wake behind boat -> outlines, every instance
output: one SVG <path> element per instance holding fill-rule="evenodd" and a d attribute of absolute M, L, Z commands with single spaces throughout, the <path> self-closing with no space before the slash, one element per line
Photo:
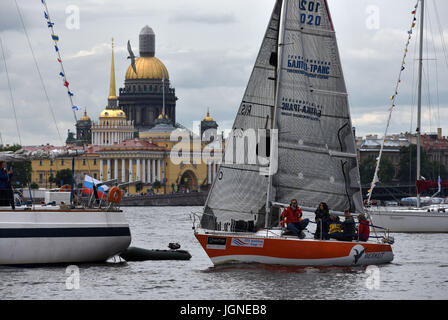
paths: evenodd
<path fill-rule="evenodd" d="M 233 132 L 227 140 L 225 154 L 217 176 L 212 185 L 199 225 L 195 225 L 195 236 L 214 264 L 238 262 L 291 265 L 342 266 L 381 264 L 393 261 L 392 247 L 385 236 L 369 242 L 303 239 L 285 234 L 279 224 L 280 218 L 279 203 L 289 203 L 291 199 L 297 199 L 300 207 L 315 208 L 321 202 L 326 202 L 332 211 L 358 213 L 364 212 L 362 200 L 358 164 L 345 84 L 333 25 L 326 0 L 318 1 L 277 0 L 241 104 L 233 126 Z M 238 162 L 235 158 L 247 160 Z M 255 142 L 251 149 L 250 141 Z"/>

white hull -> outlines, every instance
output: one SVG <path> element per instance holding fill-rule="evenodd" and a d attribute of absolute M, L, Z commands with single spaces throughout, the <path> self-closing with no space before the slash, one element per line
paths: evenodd
<path fill-rule="evenodd" d="M 369 213 L 373 221 L 373 224 L 387 229 L 391 232 L 416 233 L 448 233 L 448 212 L 439 212 L 438 209 L 441 206 L 432 206 L 424 209 L 411 208 L 403 209 L 395 207 L 384 208 L 378 207 L 372 208 L 368 208 Z"/>
<path fill-rule="evenodd" d="M 28 211 L 15 210 L 17 211 L 0 210 L 0 265 L 33 264 L 77 263 L 96 262 L 102 262 L 127 248 L 131 241 L 130 231 L 123 212 L 111 212 L 90 210 L 64 211 L 43 208 L 38 210 Z"/>

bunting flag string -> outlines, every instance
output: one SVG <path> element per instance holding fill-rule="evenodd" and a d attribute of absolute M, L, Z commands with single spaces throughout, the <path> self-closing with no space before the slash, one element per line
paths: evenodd
<path fill-rule="evenodd" d="M 66 77 L 66 72 L 65 72 L 61 56 L 60 50 L 58 46 L 59 36 L 55 33 L 54 28 L 54 24 L 51 20 L 48 8 L 45 0 L 40 0 L 44 8 L 44 18 L 46 19 L 47 25 L 49 29 L 51 38 L 54 42 L 54 48 L 57 55 L 57 60 L 59 63 L 61 70 L 59 74 L 62 79 L 63 86 L 67 88 L 67 92 L 70 102 L 72 110 L 74 115 L 75 121 L 77 121 L 76 111 L 80 109 L 73 103 L 73 98 L 74 94 L 70 91 L 69 84 Z"/>
<path fill-rule="evenodd" d="M 408 39 L 406 44 L 398 78 L 394 93 L 390 98 L 392 102 L 391 106 L 388 108 L 389 114 L 387 123 L 383 139 L 380 150 L 379 156 L 376 160 L 376 167 L 373 179 L 367 194 L 368 198 L 367 203 L 370 204 L 373 191 L 376 185 L 379 181 L 378 174 L 379 176 L 380 163 L 382 156 L 390 123 L 393 111 L 396 107 L 396 99 L 398 95 L 399 91 L 399 87 L 401 83 L 401 78 L 403 73 L 406 69 L 406 59 L 410 42 L 412 38 L 414 27 L 415 29 L 417 18 L 417 11 L 419 3 L 418 0 L 412 12 L 412 19 L 411 26 L 407 33 L 409 34 Z"/>

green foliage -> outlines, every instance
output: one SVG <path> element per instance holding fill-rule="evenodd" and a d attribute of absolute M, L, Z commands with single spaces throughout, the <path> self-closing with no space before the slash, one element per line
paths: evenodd
<path fill-rule="evenodd" d="M 50 177 L 49 180 L 50 182 L 55 183 L 60 187 L 65 184 L 67 184 L 71 185 L 73 179 L 72 170 L 70 169 L 64 169 L 56 172 L 56 176 L 54 177 Z M 62 180 L 62 185 L 61 183 Z"/>
<path fill-rule="evenodd" d="M 417 152 L 417 146 L 413 144 L 408 147 L 404 147 L 400 148 L 400 160 L 398 176 L 401 183 L 414 184 L 416 180 Z M 437 181 L 439 174 L 444 181 L 448 178 L 448 173 L 445 167 L 441 164 L 437 162 L 431 162 L 429 159 L 425 149 L 421 147 L 421 174 L 425 179 Z"/>
<path fill-rule="evenodd" d="M 360 172 L 361 182 L 362 185 L 368 185 L 372 182 L 376 167 L 376 160 L 373 156 L 368 158 L 361 163 L 359 168 Z M 380 165 L 379 172 L 378 176 L 379 176 L 380 183 L 391 183 L 394 178 L 395 170 L 392 162 L 386 157 L 382 157 Z"/>
<path fill-rule="evenodd" d="M 39 187 L 39 186 L 36 182 L 32 182 L 30 186 L 31 189 L 38 189 Z"/>
<path fill-rule="evenodd" d="M 160 181 L 159 180 L 155 180 L 155 182 L 153 184 L 153 188 L 157 190 L 158 190 L 160 189 L 162 185 Z"/>

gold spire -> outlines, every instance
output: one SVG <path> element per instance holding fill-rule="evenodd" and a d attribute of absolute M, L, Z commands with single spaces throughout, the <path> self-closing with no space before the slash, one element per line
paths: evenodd
<path fill-rule="evenodd" d="M 115 76 L 114 57 L 114 44 L 113 40 L 114 40 L 112 37 L 112 57 L 111 68 L 110 87 L 110 91 L 108 99 L 111 100 L 117 100 L 116 91 L 115 80 Z"/>
<path fill-rule="evenodd" d="M 213 119 L 210 115 L 209 111 L 209 107 L 207 110 L 207 115 L 204 119 L 204 121 L 213 121 Z"/>

